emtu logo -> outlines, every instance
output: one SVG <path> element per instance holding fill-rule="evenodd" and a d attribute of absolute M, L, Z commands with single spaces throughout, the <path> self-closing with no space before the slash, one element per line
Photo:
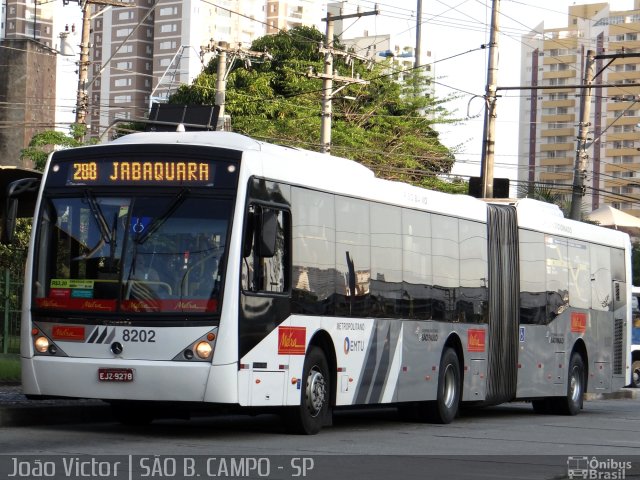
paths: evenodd
<path fill-rule="evenodd" d="M 350 337 L 345 337 L 343 345 L 345 355 L 349 355 L 349 352 L 362 352 L 365 348 L 365 344 L 363 340 L 352 340 L 348 338 Z"/>

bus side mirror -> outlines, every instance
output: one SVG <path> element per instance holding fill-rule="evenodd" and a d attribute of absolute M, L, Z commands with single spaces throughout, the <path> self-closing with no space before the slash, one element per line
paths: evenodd
<path fill-rule="evenodd" d="M 1 244 L 8 245 L 13 243 L 13 242 L 16 225 L 18 206 L 18 200 L 15 198 L 7 198 L 3 214 L 2 223 L 2 234 L 0 240 Z"/>
<path fill-rule="evenodd" d="M 278 228 L 278 211 L 266 208 L 261 209 L 260 225 L 259 246 L 258 256 L 265 258 L 270 258 L 274 256 L 276 249 L 276 243 Z"/>
<path fill-rule="evenodd" d="M 13 242 L 17 219 L 20 216 L 33 216 L 33 207 L 40 184 L 40 178 L 24 178 L 12 182 L 7 186 L 6 193 L 4 210 L 1 212 L 2 216 L 1 222 L 2 230 L 0 237 L 0 243 L 7 245 Z M 19 208 L 19 200 L 23 199 L 22 206 L 22 212 Z"/>

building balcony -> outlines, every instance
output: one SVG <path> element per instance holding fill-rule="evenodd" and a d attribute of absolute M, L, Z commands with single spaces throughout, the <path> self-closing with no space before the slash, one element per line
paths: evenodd
<path fill-rule="evenodd" d="M 577 60 L 577 55 L 573 54 L 569 55 L 547 56 L 547 52 L 545 48 L 545 56 L 543 61 L 543 65 L 560 64 L 568 64 L 572 65 L 576 64 Z"/>
<path fill-rule="evenodd" d="M 577 71 L 573 69 L 566 69 L 568 70 L 554 71 L 545 71 L 542 76 L 543 80 L 564 78 L 566 79 L 573 78 L 577 78 Z"/>
<path fill-rule="evenodd" d="M 541 119 L 542 123 L 554 123 L 573 122 L 577 122 L 575 114 L 558 114 L 554 115 L 543 115 Z"/>
<path fill-rule="evenodd" d="M 541 131 L 541 135 L 544 139 L 546 137 L 557 136 L 576 136 L 575 128 L 558 128 L 560 129 L 548 128 L 550 129 L 545 129 Z"/>
<path fill-rule="evenodd" d="M 565 107 L 573 107 L 577 104 L 575 99 L 565 99 L 563 100 L 546 100 L 542 101 L 542 108 Z"/>
<path fill-rule="evenodd" d="M 546 172 L 540 172 L 540 180 L 544 182 L 545 181 L 556 181 L 558 180 L 565 181 L 568 183 L 572 181 L 573 177 L 573 172 L 550 173 Z"/>
<path fill-rule="evenodd" d="M 605 151 L 605 157 L 622 156 L 631 156 L 640 154 L 639 153 L 636 147 L 629 147 L 625 148 L 607 148 Z"/>
<path fill-rule="evenodd" d="M 540 144 L 540 152 L 555 151 L 566 151 L 575 149 L 575 143 L 554 143 L 550 144 Z"/>
<path fill-rule="evenodd" d="M 573 157 L 557 157 L 553 158 L 541 158 L 539 162 L 540 165 L 545 167 L 550 166 L 569 166 L 573 165 L 574 161 Z"/>

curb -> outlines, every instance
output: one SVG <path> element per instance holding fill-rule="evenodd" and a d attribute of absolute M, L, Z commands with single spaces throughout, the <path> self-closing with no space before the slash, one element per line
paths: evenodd
<path fill-rule="evenodd" d="M 587 401 L 598 400 L 628 399 L 636 399 L 640 398 L 640 389 L 634 388 L 626 388 L 615 392 L 607 393 L 586 393 L 583 399 Z"/>

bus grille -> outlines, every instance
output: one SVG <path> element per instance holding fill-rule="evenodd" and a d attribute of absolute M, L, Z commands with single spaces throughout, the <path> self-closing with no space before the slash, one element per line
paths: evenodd
<path fill-rule="evenodd" d="M 623 372 L 623 361 L 624 351 L 623 347 L 624 343 L 624 323 L 623 319 L 614 319 L 614 341 L 613 348 L 614 352 L 613 365 L 613 375 L 621 375 Z"/>

